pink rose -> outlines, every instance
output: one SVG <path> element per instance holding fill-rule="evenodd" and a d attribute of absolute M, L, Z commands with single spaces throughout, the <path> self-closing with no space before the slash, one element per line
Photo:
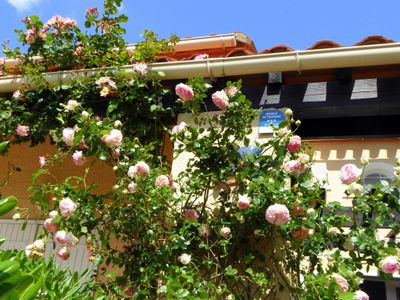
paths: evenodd
<path fill-rule="evenodd" d="M 30 127 L 28 126 L 22 125 L 18 125 L 16 129 L 16 134 L 19 136 L 23 137 L 27 137 L 29 135 L 30 131 Z"/>
<path fill-rule="evenodd" d="M 63 140 L 67 146 L 71 147 L 73 146 L 73 142 L 75 131 L 73 128 L 67 127 L 69 128 L 64 128 L 62 132 L 63 138 Z"/>
<path fill-rule="evenodd" d="M 248 208 L 250 204 L 250 200 L 248 196 L 246 195 L 239 195 L 239 199 L 238 200 L 237 205 L 239 209 L 244 209 Z"/>
<path fill-rule="evenodd" d="M 355 292 L 355 300 L 369 300 L 369 298 L 368 294 L 367 294 L 364 292 L 360 290 L 359 290 Z"/>
<path fill-rule="evenodd" d="M 83 156 L 82 151 L 75 151 L 72 156 L 73 161 L 75 165 L 80 166 L 82 166 L 83 165 L 85 161 Z"/>
<path fill-rule="evenodd" d="M 150 169 L 149 165 L 142 161 L 140 161 L 134 166 L 130 166 L 127 173 L 128 177 L 132 178 L 134 177 L 141 176 L 145 176 L 149 175 L 150 171 Z"/>
<path fill-rule="evenodd" d="M 53 233 L 57 232 L 58 228 L 57 224 L 55 223 L 53 223 L 53 219 L 51 218 L 47 218 L 44 222 L 43 226 L 48 232 Z"/>
<path fill-rule="evenodd" d="M 14 99 L 19 100 L 22 96 L 21 90 L 17 90 L 15 91 L 14 91 L 12 96 Z"/>
<path fill-rule="evenodd" d="M 388 256 L 379 262 L 379 265 L 381 269 L 384 273 L 395 273 L 399 268 L 400 267 L 399 264 L 397 257 L 393 256 Z"/>
<path fill-rule="evenodd" d="M 340 179 L 343 184 L 347 184 L 347 185 L 357 180 L 361 176 L 362 170 L 356 167 L 356 165 L 352 164 L 346 164 L 341 168 L 340 173 Z"/>
<path fill-rule="evenodd" d="M 192 209 L 189 209 L 185 210 L 185 211 L 183 215 L 184 219 L 189 220 L 195 221 L 199 218 L 199 214 L 194 210 Z"/>
<path fill-rule="evenodd" d="M 209 55 L 207 54 L 198 54 L 200 55 L 196 55 L 193 59 L 195 61 L 199 61 L 204 60 L 209 58 Z"/>
<path fill-rule="evenodd" d="M 184 101 L 190 101 L 195 96 L 191 87 L 185 84 L 181 83 L 180 82 L 177 86 L 176 84 L 175 90 L 176 94 Z"/>
<path fill-rule="evenodd" d="M 299 149 L 301 148 L 301 137 L 296 135 L 290 138 L 287 148 L 289 152 L 295 152 Z"/>
<path fill-rule="evenodd" d="M 121 131 L 117 129 L 112 129 L 109 133 L 105 134 L 101 139 L 104 143 L 106 143 L 108 147 L 116 147 L 121 146 L 123 137 Z"/>
<path fill-rule="evenodd" d="M 227 238 L 230 234 L 231 233 L 231 229 L 228 227 L 222 227 L 220 231 L 220 235 L 225 238 Z"/>
<path fill-rule="evenodd" d="M 338 274 L 334 273 L 332 276 L 335 280 L 336 282 L 339 286 L 339 293 L 344 293 L 348 291 L 349 289 L 348 283 L 346 279 L 342 276 Z"/>
<path fill-rule="evenodd" d="M 67 217 L 71 216 L 74 211 L 76 210 L 77 206 L 69 197 L 66 197 L 61 200 L 59 204 L 59 208 L 62 216 Z"/>
<path fill-rule="evenodd" d="M 198 228 L 199 235 L 202 236 L 200 237 L 206 238 L 210 236 L 210 228 L 209 224 L 204 224 L 202 225 Z"/>
<path fill-rule="evenodd" d="M 133 72 L 137 74 L 142 77 L 144 77 L 146 75 L 148 71 L 148 67 L 146 63 L 142 62 L 139 63 L 137 62 L 133 64 Z"/>
<path fill-rule="evenodd" d="M 291 160 L 291 161 L 284 163 L 282 167 L 285 172 L 288 173 L 299 174 L 305 170 L 304 165 L 303 165 L 297 160 Z"/>
<path fill-rule="evenodd" d="M 289 219 L 289 212 L 288 208 L 284 205 L 280 204 L 273 204 L 275 205 L 270 205 L 267 209 L 265 213 L 265 217 L 268 222 L 274 225 L 279 226 L 283 225 L 288 223 Z"/>
<path fill-rule="evenodd" d="M 130 193 L 135 193 L 137 191 L 138 187 L 136 183 L 132 182 L 128 184 L 128 189 Z"/>
<path fill-rule="evenodd" d="M 56 254 L 59 258 L 63 260 L 67 260 L 70 256 L 70 250 L 68 248 L 64 246 L 65 247 L 60 248 L 56 253 Z"/>
<path fill-rule="evenodd" d="M 213 93 L 211 97 L 213 102 L 216 106 L 222 110 L 226 108 L 229 104 L 229 99 L 224 90 L 223 90 Z"/>
<path fill-rule="evenodd" d="M 65 232 L 66 231 L 57 231 L 54 238 L 59 244 L 71 247 L 75 246 L 77 244 L 78 240 L 73 234 Z"/>
<path fill-rule="evenodd" d="M 39 166 L 42 168 L 46 166 L 46 157 L 44 156 L 39 156 Z"/>
<path fill-rule="evenodd" d="M 162 187 L 165 186 L 169 186 L 170 182 L 168 177 L 165 175 L 161 175 L 157 177 L 155 181 L 155 185 L 158 186 Z"/>

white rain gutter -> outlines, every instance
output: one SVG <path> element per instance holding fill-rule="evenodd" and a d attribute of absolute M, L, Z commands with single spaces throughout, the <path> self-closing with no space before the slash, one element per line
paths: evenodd
<path fill-rule="evenodd" d="M 400 43 L 390 43 L 373 45 L 298 51 L 280 53 L 252 55 L 233 57 L 209 59 L 201 61 L 185 61 L 154 63 L 149 66 L 150 70 L 154 72 L 162 72 L 166 75 L 160 78 L 166 80 L 171 80 L 184 79 L 197 76 L 210 77 L 219 77 L 240 75 L 261 74 L 271 72 L 297 71 L 349 67 L 374 66 L 396 64 L 400 64 Z M 101 71 L 107 70 L 107 68 L 100 68 L 98 69 L 87 69 L 46 73 L 45 78 L 50 84 L 60 82 L 66 83 L 73 78 L 85 76 L 92 76 Z M 16 90 L 29 83 L 27 79 L 20 76 L 4 76 L 0 78 L 0 93 L 11 92 Z M 128 73 L 133 72 L 131 66 L 121 67 Z"/>

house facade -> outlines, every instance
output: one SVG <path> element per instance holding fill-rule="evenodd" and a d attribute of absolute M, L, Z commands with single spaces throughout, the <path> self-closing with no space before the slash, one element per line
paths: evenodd
<path fill-rule="evenodd" d="M 258 52 L 252 41 L 242 33 L 184 39 L 176 45 L 173 52 L 160 54 L 160 62 L 152 64 L 151 69 L 165 72 L 164 86 L 172 87 L 192 76 L 205 76 L 216 89 L 223 88 L 228 80 L 243 80 L 243 93 L 253 102 L 253 107 L 260 110 L 260 119 L 254 120 L 253 131 L 250 139 L 254 142 L 269 138 L 272 134 L 260 120 L 265 115 L 261 111 L 278 111 L 290 107 L 294 112 L 294 116 L 302 122 L 298 134 L 311 145 L 314 155 L 315 175 L 326 181 L 326 201 L 340 201 L 344 206 L 351 207 L 351 198 L 344 195 L 345 187 L 340 183 L 339 174 L 342 164 L 351 163 L 360 166 L 360 158 L 367 157 L 371 163 L 363 174 L 362 182 L 366 185 L 382 180 L 393 180 L 395 162 L 400 158 L 400 73 L 400 44 L 381 36 L 370 36 L 351 46 L 342 46 L 332 41 L 319 41 L 306 50 L 296 51 L 284 44 Z M 15 247 L 22 249 L 33 240 L 42 223 L 36 220 L 35 209 L 28 200 L 31 175 L 38 167 L 37 157 L 55 150 L 48 142 L 27 151 L 29 146 L 24 144 L 11 147 L 8 157 L 0 157 L 1 184 L 0 193 L 4 195 L 14 194 L 20 201 L 19 206 L 29 208 L 30 214 L 27 230 L 21 231 L 22 222 L 8 219 L 0 220 L 0 236 L 5 236 L 8 241 L 3 247 Z M 362 288 L 374 299 L 400 299 L 400 283 L 395 275 L 392 281 L 384 282 L 380 280 L 377 270 L 364 270 L 367 276 Z M 105 165 L 96 164 L 96 180 L 103 182 L 98 192 L 109 190 L 114 183 L 112 170 Z M 81 270 L 90 265 L 83 240 L 71 256 L 73 269 Z M 11 93 L 24 83 L 24 79 L 6 74 L 0 77 L 0 93 Z M 60 178 L 75 174 L 76 170 L 70 160 L 53 170 Z M 178 174 L 185 164 L 184 156 L 172 162 L 172 174 Z M 379 239 L 398 239 L 390 229 L 382 228 Z M 66 81 L 80 72 L 47 75 L 50 81 L 56 76 Z M 187 114 L 180 114 L 176 121 L 194 124 Z M 165 151 L 172 161 L 174 145 L 170 144 Z M 17 177 L 13 173 L 17 172 L 13 165 L 21 169 Z M 166 102 L 175 100 L 172 95 Z"/>

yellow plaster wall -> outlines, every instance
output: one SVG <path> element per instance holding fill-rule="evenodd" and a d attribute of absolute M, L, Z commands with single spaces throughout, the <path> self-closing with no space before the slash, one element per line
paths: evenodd
<path fill-rule="evenodd" d="M 343 196 L 346 186 L 341 184 L 339 176 L 341 167 L 347 163 L 351 163 L 361 167 L 360 161 L 361 157 L 365 157 L 369 158 L 370 162 L 383 162 L 394 166 L 396 162 L 400 157 L 400 139 L 396 138 L 376 138 L 372 139 L 362 138 L 357 139 L 337 140 L 309 141 L 315 154 L 314 158 L 315 162 L 326 163 L 328 185 L 326 197 L 328 201 L 341 201 L 346 206 L 351 206 L 351 198 Z"/>
<path fill-rule="evenodd" d="M 8 164 L 10 163 L 21 169 L 21 172 L 14 172 L 9 176 L 8 181 L 4 184 L 0 185 L 0 192 L 3 197 L 11 195 L 16 196 L 19 201 L 17 206 L 29 209 L 29 219 L 35 219 L 38 214 L 38 208 L 34 207 L 29 200 L 28 188 L 31 183 L 31 174 L 35 172 L 39 167 L 38 157 L 44 155 L 53 153 L 57 147 L 47 142 L 31 148 L 29 143 L 25 143 L 18 145 L 12 145 L 7 156 L 0 156 L 0 184 L 6 180 L 6 175 L 8 172 Z M 101 193 L 109 191 L 114 183 L 114 175 L 111 167 L 102 162 L 98 161 L 92 168 L 87 178 L 88 183 L 96 182 L 98 186 L 96 192 Z M 52 167 L 51 170 L 55 177 L 61 180 L 69 176 L 79 176 L 83 174 L 85 167 L 90 166 L 90 161 L 86 162 L 84 166 L 80 167 L 74 165 L 71 158 L 67 157 L 64 163 L 59 166 Z M 51 176 L 43 176 L 42 181 L 52 180 Z M 4 218 L 11 218 L 11 213 Z"/>

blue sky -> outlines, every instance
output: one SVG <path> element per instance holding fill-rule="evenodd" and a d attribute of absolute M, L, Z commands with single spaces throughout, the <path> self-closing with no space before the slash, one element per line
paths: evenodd
<path fill-rule="evenodd" d="M 140 35 L 143 29 L 149 29 L 158 33 L 162 37 L 167 37 L 173 33 L 180 37 L 208 35 L 214 33 L 228 33 L 239 31 L 246 33 L 255 43 L 259 51 L 266 49 L 278 44 L 285 44 L 295 49 L 306 49 L 318 40 L 329 39 L 344 45 L 351 45 L 370 35 L 379 34 L 400 42 L 400 25 L 399 18 L 400 0 L 337 0 L 333 1 L 323 0 L 249 0 L 245 1 L 233 0 L 228 1 L 208 0 L 197 1 L 183 0 L 156 1 L 148 0 L 125 0 L 122 11 L 129 16 L 129 22 L 125 27 L 127 31 L 127 41 L 132 42 L 140 40 Z M 75 18 L 81 26 L 86 8 L 95 6 L 102 7 L 103 0 L 0 0 L 0 41 L 11 40 L 11 46 L 16 46 L 14 28 L 22 28 L 21 19 L 26 16 L 37 15 L 44 21 L 55 15 Z"/>

